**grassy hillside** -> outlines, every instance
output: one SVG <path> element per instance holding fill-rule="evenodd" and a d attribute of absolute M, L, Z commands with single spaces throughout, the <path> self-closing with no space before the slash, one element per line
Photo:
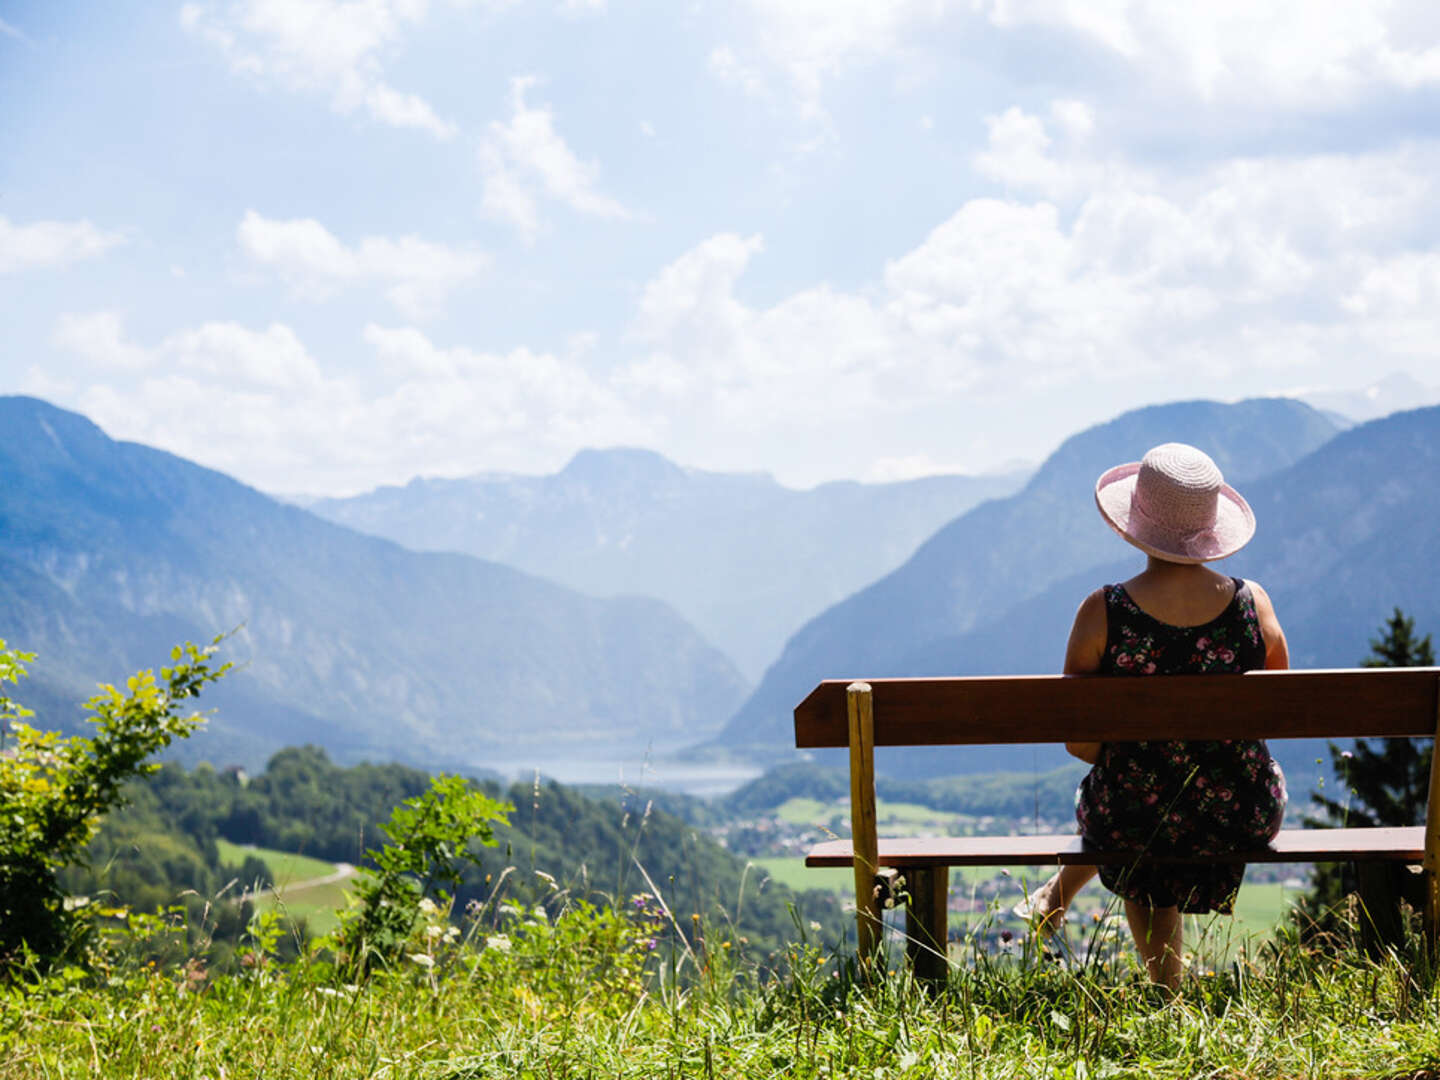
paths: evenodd
<path fill-rule="evenodd" d="M 796 938 L 771 968 L 722 924 L 685 924 L 674 948 L 651 949 L 655 912 L 613 913 L 576 903 L 548 917 L 487 912 L 454 944 L 418 935 L 406 960 L 359 983 L 346 982 L 319 953 L 285 963 L 255 940 L 247 941 L 240 973 L 216 976 L 195 960 L 165 969 L 115 953 L 92 974 L 76 967 L 42 982 L 9 985 L 0 1015 L 0 1077 L 172 1078 L 261 1076 L 283 1080 L 373 1077 L 391 1080 L 712 1077 L 896 1080 L 1104 1077 L 1167 1080 L 1196 1077 L 1427 1077 L 1440 1059 L 1440 1000 L 1407 956 L 1367 961 L 1348 949 L 1320 955 L 1288 939 L 1215 970 L 1194 963 L 1177 998 L 1168 998 L 1139 980 L 1128 946 L 1102 948 L 1086 962 L 1058 966 L 1024 943 L 982 949 L 985 933 L 957 947 L 947 985 L 935 995 L 916 988 L 897 969 L 860 982 L 852 956 L 818 949 Z"/>

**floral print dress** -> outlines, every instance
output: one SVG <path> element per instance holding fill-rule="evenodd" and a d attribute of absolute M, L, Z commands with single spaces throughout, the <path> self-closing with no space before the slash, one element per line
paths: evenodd
<path fill-rule="evenodd" d="M 1286 803 L 1286 781 L 1261 740 L 1105 742 L 1098 760 L 1076 791 L 1077 819 L 1087 846 L 1199 855 L 1264 846 L 1279 830 Z M 1183 627 L 1163 623 L 1139 609 L 1122 585 L 1106 585 L 1107 641 L 1100 673 L 1121 677 L 1193 673 L 1238 673 L 1264 666 L 1265 652 L 1251 590 L 1243 580 L 1236 579 L 1231 604 L 1216 618 L 1201 626 Z M 1183 913 L 1230 912 L 1245 869 L 1242 865 L 1163 865 L 1101 866 L 1101 881 L 1119 896 L 1157 907 L 1178 906 Z"/>

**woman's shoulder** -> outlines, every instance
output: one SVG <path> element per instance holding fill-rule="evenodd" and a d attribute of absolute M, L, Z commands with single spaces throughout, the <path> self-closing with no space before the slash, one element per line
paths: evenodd
<path fill-rule="evenodd" d="M 1244 599 L 1248 599 L 1253 605 L 1258 613 L 1262 614 L 1273 611 L 1273 604 L 1267 592 L 1260 583 L 1250 579 L 1236 578 L 1237 590 L 1237 595 Z"/>
<path fill-rule="evenodd" d="M 1106 586 L 1093 591 L 1082 600 L 1076 613 L 1067 645 L 1064 672 L 1071 674 L 1091 673 L 1098 670 L 1103 656 L 1107 635 Z"/>

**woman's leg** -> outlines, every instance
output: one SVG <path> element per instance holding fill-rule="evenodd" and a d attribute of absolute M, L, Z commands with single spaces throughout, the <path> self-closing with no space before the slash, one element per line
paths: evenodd
<path fill-rule="evenodd" d="M 1154 908 L 1128 899 L 1125 904 L 1127 918 L 1138 950 L 1151 980 L 1172 990 L 1179 989 L 1182 970 L 1183 938 L 1183 919 L 1177 907 Z"/>
<path fill-rule="evenodd" d="M 1021 904 L 1016 906 L 1016 913 L 1031 920 L 1042 933 L 1051 933 L 1058 929 L 1074 897 L 1098 872 L 1096 866 L 1068 864 L 1063 866 Z"/>

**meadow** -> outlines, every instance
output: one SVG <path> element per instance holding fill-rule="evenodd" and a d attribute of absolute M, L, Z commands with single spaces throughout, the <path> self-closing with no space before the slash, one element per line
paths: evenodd
<path fill-rule="evenodd" d="M 294 922 L 303 922 L 310 933 L 325 933 L 335 928 L 338 912 L 346 907 L 349 879 L 355 871 L 348 864 L 327 862 L 300 854 L 217 839 L 216 843 L 221 861 L 230 865 L 239 865 L 250 855 L 265 863 L 270 872 L 269 881 L 251 898 L 256 910 L 276 910 Z M 240 882 L 241 887 L 253 889 L 256 883 Z"/>
<path fill-rule="evenodd" d="M 792 944 L 761 956 L 722 927 L 691 919 L 646 894 L 609 909 L 562 899 L 553 912 L 501 902 L 462 920 L 457 934 L 438 908 L 422 916 L 406 949 L 360 978 L 345 972 L 321 943 L 282 963 L 269 921 L 258 917 L 234 974 L 211 974 L 199 959 L 163 968 L 122 949 L 94 970 L 64 969 L 45 979 L 13 982 L 0 991 L 0 1078 L 372 1078 L 428 1080 L 699 1077 L 913 1079 L 943 1076 L 975 1078 L 1412 1077 L 1440 1061 L 1440 1002 L 1423 967 L 1400 953 L 1366 959 L 1346 941 L 1319 952 L 1288 931 L 1215 972 L 1194 963 L 1174 998 L 1143 982 L 1116 927 L 1104 927 L 1088 960 L 1057 963 L 1024 938 L 996 950 L 993 926 L 981 926 L 953 949 L 949 981 L 937 992 L 915 985 L 893 961 L 863 974 L 851 951 L 817 945 L 815 927 L 798 924 Z"/>

